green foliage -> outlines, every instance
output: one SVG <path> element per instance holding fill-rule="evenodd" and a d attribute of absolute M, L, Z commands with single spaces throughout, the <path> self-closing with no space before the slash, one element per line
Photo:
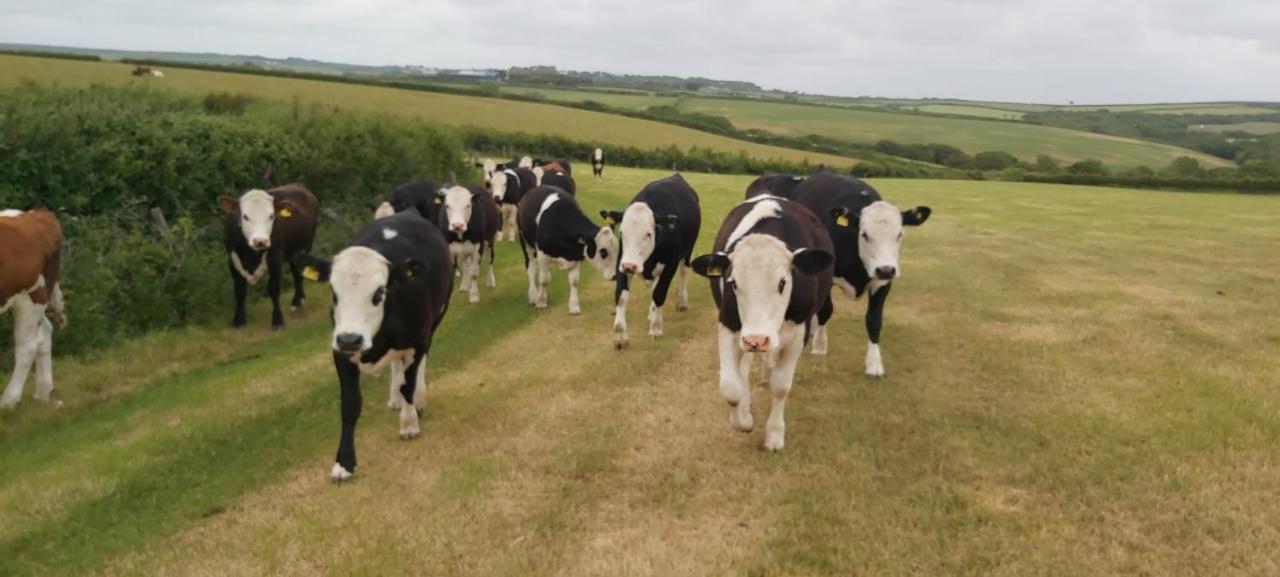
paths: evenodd
<path fill-rule="evenodd" d="M 242 115 L 246 111 L 249 105 L 254 99 L 252 96 L 240 93 L 218 92 L 208 94 L 204 100 L 204 106 L 207 113 L 214 114 Z"/>
<path fill-rule="evenodd" d="M 1001 151 L 988 151 L 982 152 L 974 156 L 973 163 L 974 167 L 981 170 L 990 170 L 997 171 L 1018 165 L 1018 159 L 1009 153 Z"/>
<path fill-rule="evenodd" d="M 1074 175 L 1107 175 L 1107 168 L 1100 162 L 1096 160 L 1083 160 L 1074 163 L 1067 167 L 1067 172 Z"/>
<path fill-rule="evenodd" d="M 1179 157 L 1170 163 L 1169 167 L 1165 171 L 1166 174 L 1175 177 L 1194 177 L 1202 175 L 1204 170 L 1199 161 L 1193 158 L 1187 157 Z"/>

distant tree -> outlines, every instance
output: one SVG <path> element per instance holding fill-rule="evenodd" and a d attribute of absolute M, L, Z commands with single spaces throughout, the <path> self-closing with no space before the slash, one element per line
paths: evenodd
<path fill-rule="evenodd" d="M 1151 178 L 1156 176 L 1156 171 L 1146 166 L 1138 166 L 1130 169 L 1124 173 L 1125 176 L 1133 178 Z"/>
<path fill-rule="evenodd" d="M 689 91 L 693 92 L 697 92 L 702 87 L 702 83 L 695 81 L 691 80 L 684 83 L 684 88 Z"/>
<path fill-rule="evenodd" d="M 975 168 L 982 170 L 1002 170 L 1016 165 L 1018 162 L 1017 158 L 1007 152 L 999 151 L 987 151 L 976 154 L 973 159 L 973 164 Z"/>
<path fill-rule="evenodd" d="M 946 166 L 956 168 L 967 168 L 971 167 L 973 163 L 971 157 L 963 152 L 957 151 L 946 156 L 941 163 Z"/>
<path fill-rule="evenodd" d="M 1055 174 L 1061 172 L 1061 165 L 1057 160 L 1047 155 L 1038 155 L 1033 169 L 1037 172 L 1048 174 Z"/>
<path fill-rule="evenodd" d="M 1165 171 L 1166 174 L 1177 177 L 1194 177 L 1201 176 L 1204 170 L 1199 161 L 1190 157 L 1183 156 L 1173 160 Z"/>
<path fill-rule="evenodd" d="M 1083 175 L 1106 175 L 1108 171 L 1103 163 L 1097 160 L 1090 159 L 1076 162 L 1067 167 L 1067 171 L 1072 174 Z"/>

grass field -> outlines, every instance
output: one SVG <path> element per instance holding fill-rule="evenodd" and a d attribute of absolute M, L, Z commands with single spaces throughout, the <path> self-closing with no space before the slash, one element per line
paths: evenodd
<path fill-rule="evenodd" d="M 1012 120 L 1020 119 L 1025 113 L 984 106 L 976 106 L 941 104 L 928 104 L 921 106 L 914 107 L 915 110 L 922 112 L 968 116 L 991 119 Z"/>
<path fill-rule="evenodd" d="M 358 478 L 338 487 L 326 479 L 338 433 L 337 386 L 326 348 L 326 297 L 320 289 L 283 333 L 271 334 L 261 296 L 247 330 L 215 329 L 156 335 L 94 360 L 60 360 L 54 368 L 65 407 L 56 411 L 26 402 L 0 419 L 0 575 L 1009 575 L 1264 575 L 1280 573 L 1280 460 L 1280 392 L 1276 388 L 1280 275 L 1272 264 L 1280 235 L 1273 223 L 1278 198 L 999 183 L 886 180 L 875 184 L 902 206 L 924 203 L 935 209 L 931 221 L 910 233 L 902 254 L 903 275 L 889 300 L 884 338 L 886 379 L 863 378 L 862 304 L 839 299 L 828 358 L 803 358 L 788 412 L 788 448 L 778 455 L 761 452 L 762 434 L 730 431 L 716 386 L 715 319 L 706 285 L 693 283 L 689 313 L 667 312 L 667 334 L 657 342 L 634 335 L 631 350 L 611 350 L 611 287 L 584 273 L 583 316 L 567 316 L 564 275 L 555 274 L 548 311 L 527 309 L 517 249 L 500 244 L 498 290 L 484 290 L 479 306 L 455 301 L 430 357 L 428 406 L 420 440 L 400 442 L 394 417 L 384 410 L 385 381 L 366 378 Z M 689 174 L 706 213 L 699 249 L 705 250 L 722 216 L 750 178 Z M 645 182 L 663 173 L 610 168 L 603 183 L 579 182 L 583 205 L 619 208 Z M 643 297 L 629 311 L 633 328 L 644 325 Z M 754 404 L 758 420 L 769 403 L 760 389 Z"/>
<path fill-rule="evenodd" d="M 1216 132 L 1241 131 L 1258 135 L 1280 133 L 1280 123 L 1274 122 L 1247 122 L 1249 123 L 1226 124 L 1217 124 L 1192 126 L 1191 130 L 1197 131 Z"/>
<path fill-rule="evenodd" d="M 826 107 L 720 99 L 688 99 L 682 105 L 682 110 L 726 116 L 739 128 L 758 128 L 785 135 L 798 136 L 817 134 L 853 141 L 873 143 L 882 139 L 903 143 L 945 143 L 971 153 L 993 150 L 1006 151 L 1024 160 L 1034 160 L 1038 154 L 1047 154 L 1066 161 L 1095 159 L 1114 166 L 1137 166 L 1163 167 L 1179 156 L 1192 156 L 1208 166 L 1232 166 L 1229 161 L 1174 146 L 1046 126 L 981 120 L 908 115 L 843 107 Z"/>
<path fill-rule="evenodd" d="M 745 142 L 667 124 L 551 105 L 346 84 L 172 68 L 164 68 L 165 79 L 135 78 L 128 74 L 132 67 L 124 64 L 73 61 L 0 55 L 0 88 L 15 85 L 26 80 L 71 86 L 141 83 L 199 96 L 218 91 L 240 92 L 264 98 L 288 102 L 296 98 L 303 103 L 314 103 L 414 117 L 454 126 L 475 126 L 497 130 L 552 134 L 581 139 L 647 148 L 676 145 L 686 149 L 694 146 L 728 152 L 745 151 L 751 156 L 764 159 L 777 158 L 843 167 L 855 164 L 855 159 Z"/>

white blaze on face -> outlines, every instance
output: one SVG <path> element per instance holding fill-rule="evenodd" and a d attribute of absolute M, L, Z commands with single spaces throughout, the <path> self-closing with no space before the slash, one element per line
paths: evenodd
<path fill-rule="evenodd" d="M 466 232 L 472 213 L 472 193 L 468 188 L 456 186 L 446 190 L 444 198 L 444 205 L 449 225 L 449 230 L 460 234 Z"/>
<path fill-rule="evenodd" d="M 496 163 L 491 159 L 485 159 L 483 162 L 484 179 L 486 184 L 490 182 L 496 170 Z"/>
<path fill-rule="evenodd" d="M 603 154 L 602 149 L 598 148 L 593 151 L 593 160 L 595 160 L 597 164 L 602 160 Z"/>
<path fill-rule="evenodd" d="M 532 168 L 533 164 L 532 158 L 528 156 L 524 156 L 519 160 L 518 165 L 519 168 L 525 168 L 527 169 Z"/>
<path fill-rule="evenodd" d="M 532 172 L 535 176 L 535 182 L 536 186 L 542 186 L 542 179 L 545 173 L 542 167 L 533 167 Z"/>
<path fill-rule="evenodd" d="M 390 273 L 389 263 L 381 254 L 369 248 L 356 246 L 346 249 L 336 256 L 333 262 L 329 280 L 334 297 L 333 316 L 334 325 L 333 346 L 337 351 L 339 335 L 357 335 L 361 337 L 361 351 L 370 349 L 383 321 L 387 285 Z"/>
<path fill-rule="evenodd" d="M 490 190 L 494 198 L 498 201 L 502 201 L 505 195 L 507 188 L 508 180 L 505 171 L 500 173 L 495 173 L 490 183 Z"/>
<path fill-rule="evenodd" d="M 600 228 L 595 237 L 596 252 L 595 256 L 585 255 L 590 264 L 600 272 L 606 280 L 611 280 L 615 277 L 619 255 L 618 239 L 611 228 L 606 226 Z"/>
<path fill-rule="evenodd" d="M 881 278 L 885 280 L 891 280 L 899 275 L 899 252 L 903 235 L 902 214 L 895 206 L 883 201 L 878 201 L 866 207 L 861 212 L 859 221 L 858 254 L 871 278 Z"/>
<path fill-rule="evenodd" d="M 729 255 L 731 266 L 730 276 L 742 325 L 740 346 L 747 350 L 747 343 L 752 340 L 765 346 L 760 350 L 770 350 L 780 345 L 779 335 L 790 299 L 793 281 L 792 264 L 793 256 L 782 241 L 773 236 L 762 234 L 748 234 L 737 243 Z"/>
<path fill-rule="evenodd" d="M 645 262 L 654 251 L 656 244 L 656 225 L 655 214 L 647 204 L 638 202 L 628 206 L 619 225 L 619 231 L 621 238 L 621 246 L 620 265 L 626 269 L 634 267 L 634 272 L 638 272 L 642 269 Z"/>
<path fill-rule="evenodd" d="M 240 227 L 245 239 L 254 250 L 264 250 L 270 248 L 272 231 L 276 215 L 274 200 L 271 195 L 262 190 L 255 189 L 247 192 L 239 198 Z"/>

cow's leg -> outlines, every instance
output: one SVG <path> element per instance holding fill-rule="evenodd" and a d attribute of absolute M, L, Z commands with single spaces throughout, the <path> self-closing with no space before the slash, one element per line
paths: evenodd
<path fill-rule="evenodd" d="M 469 290 L 468 301 L 471 305 L 480 302 L 480 295 L 478 287 L 478 281 L 479 273 L 483 251 L 483 244 L 479 244 L 471 253 L 468 258 L 466 271 L 464 274 L 468 279 L 468 286 Z"/>
<path fill-rule="evenodd" d="M 362 399 L 359 383 L 360 376 L 358 367 L 340 353 L 334 352 L 335 367 L 339 377 L 341 409 L 341 435 L 334 466 L 331 470 L 331 477 L 334 481 L 341 482 L 350 478 L 354 474 L 356 463 L 354 433 L 362 408 Z"/>
<path fill-rule="evenodd" d="M 580 268 L 581 262 L 575 262 L 570 268 L 568 272 L 569 296 L 569 313 L 572 315 L 578 315 L 581 313 L 578 288 L 580 277 Z"/>
<path fill-rule="evenodd" d="M 507 228 L 507 241 L 515 241 L 517 226 L 517 206 L 508 203 L 506 212 Z"/>
<path fill-rule="evenodd" d="M 865 374 L 871 377 L 882 377 L 885 373 L 881 357 L 879 343 L 882 324 L 882 318 L 885 301 L 891 289 L 891 283 L 873 280 L 869 289 L 870 295 L 865 322 L 869 340 L 865 364 Z"/>
<path fill-rule="evenodd" d="M 784 414 L 786 402 L 790 392 L 798 360 L 803 350 L 803 331 L 795 330 L 791 342 L 785 343 L 778 353 L 778 357 L 770 372 L 768 382 L 772 400 L 770 414 L 766 424 L 765 449 L 771 451 L 778 451 L 785 447 L 785 425 Z"/>
<path fill-rule="evenodd" d="M 246 325 L 246 314 L 245 310 L 248 287 L 248 283 L 239 273 L 229 259 L 228 266 L 233 282 L 235 301 L 235 312 L 233 318 L 233 327 L 240 327 Z"/>
<path fill-rule="evenodd" d="M 751 398 L 746 378 L 749 374 L 750 356 L 745 354 L 739 345 L 740 334 L 718 324 L 719 376 L 719 389 L 729 408 L 729 423 L 736 429 L 746 432 L 751 431 L 754 425 L 750 408 Z"/>
<path fill-rule="evenodd" d="M 31 367 L 39 351 L 42 332 L 41 325 L 44 317 L 45 305 L 35 304 L 27 294 L 16 298 L 13 307 L 15 364 L 11 379 L 0 398 L 0 408 L 11 409 L 19 403 Z"/>
<path fill-rule="evenodd" d="M 833 314 L 833 300 L 829 294 L 825 301 L 815 316 L 816 322 L 816 326 L 812 343 L 811 354 L 816 355 L 826 355 L 828 351 L 828 343 L 827 324 Z"/>
<path fill-rule="evenodd" d="M 539 294 L 538 277 L 538 264 L 537 260 L 538 256 L 536 254 L 531 258 L 526 248 L 526 269 L 528 280 L 527 301 L 529 305 L 536 306 Z"/>
<path fill-rule="evenodd" d="M 40 339 L 36 357 L 36 385 L 34 393 L 34 399 L 44 402 L 51 402 L 53 388 L 52 361 L 51 357 L 53 325 L 41 315 L 40 322 Z"/>
<path fill-rule="evenodd" d="M 280 306 L 281 278 L 283 272 L 282 259 L 269 254 L 263 256 L 268 259 L 268 273 L 269 277 L 268 287 L 268 291 L 272 304 L 273 309 L 272 316 L 272 329 L 277 330 L 283 329 L 284 324 L 284 319 L 282 310 Z"/>
<path fill-rule="evenodd" d="M 400 439 L 409 440 L 415 438 L 420 434 L 419 415 L 419 409 L 417 405 L 421 400 L 417 398 L 419 383 L 424 357 L 422 353 L 415 351 L 415 355 L 411 364 L 406 368 L 402 374 L 400 393 L 403 398 L 399 419 L 400 423 Z"/>
<path fill-rule="evenodd" d="M 676 310 L 679 312 L 687 311 L 688 307 L 688 301 L 687 278 L 689 268 L 685 262 L 681 261 L 678 265 L 679 271 L 679 287 L 676 300 Z"/>
<path fill-rule="evenodd" d="M 682 264 L 678 262 L 673 266 L 664 267 L 654 288 L 649 316 L 650 326 L 649 335 L 655 338 L 663 335 L 663 325 L 662 310 L 667 294 L 677 270 L 683 268 Z"/>
<path fill-rule="evenodd" d="M 305 284 L 301 269 L 290 259 L 289 265 L 294 285 L 294 294 L 291 303 L 291 310 L 296 311 L 301 307 L 305 300 Z"/>
<path fill-rule="evenodd" d="M 624 349 L 629 345 L 629 339 L 626 318 L 626 309 L 629 298 L 629 275 L 617 271 L 615 279 L 615 308 L 614 331 L 614 343 L 616 349 Z"/>
<path fill-rule="evenodd" d="M 399 411 L 403 405 L 402 400 L 401 387 L 405 381 L 405 375 L 402 361 L 398 360 L 394 360 L 389 363 L 389 394 L 387 408 L 390 411 Z"/>
<path fill-rule="evenodd" d="M 546 309 L 548 302 L 548 288 L 550 277 L 549 266 L 550 268 L 550 257 L 545 253 L 539 253 L 536 260 L 536 272 L 537 290 L 534 305 L 539 309 Z"/>
<path fill-rule="evenodd" d="M 488 249 L 487 286 L 490 288 L 496 288 L 496 279 L 494 270 L 496 253 L 495 248 L 495 244 L 492 240 L 488 245 Z"/>

